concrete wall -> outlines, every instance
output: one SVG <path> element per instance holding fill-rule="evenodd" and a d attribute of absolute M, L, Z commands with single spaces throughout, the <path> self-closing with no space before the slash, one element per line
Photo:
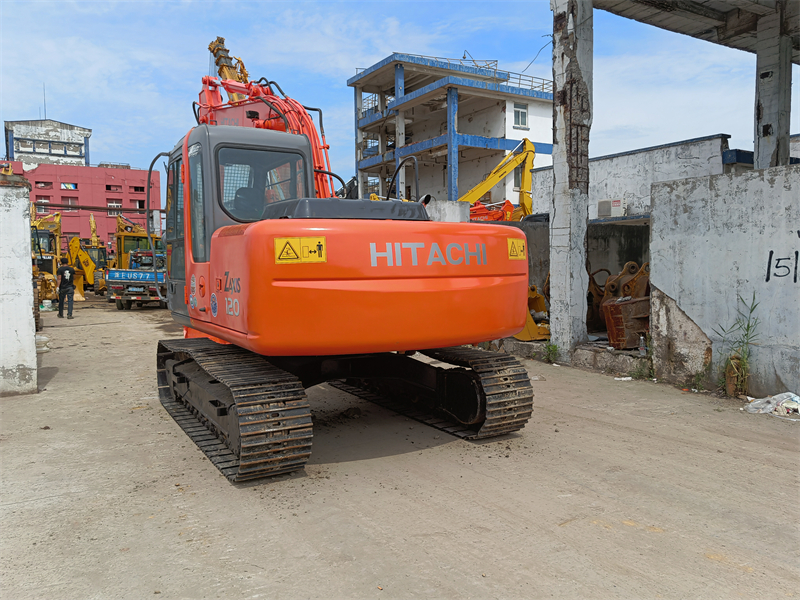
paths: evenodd
<path fill-rule="evenodd" d="M 623 199 L 627 201 L 627 215 L 647 214 L 650 209 L 650 187 L 652 183 L 724 173 L 721 153 L 728 148 L 726 135 L 713 136 L 629 152 L 590 159 L 589 202 L 589 219 L 597 218 L 597 204 L 599 200 L 614 199 Z M 532 192 L 534 213 L 550 212 L 552 207 L 553 179 L 552 167 L 540 170 L 536 168 L 533 173 Z"/>
<path fill-rule="evenodd" d="M 35 327 L 32 310 L 33 306 L 33 294 L 31 272 L 29 199 L 30 185 L 24 178 L 14 175 L 8 176 L 0 174 L 0 260 L 0 395 L 32 393 L 37 391 L 37 359 L 35 343 Z"/>
<path fill-rule="evenodd" d="M 651 219 L 651 282 L 660 298 L 652 306 L 654 362 L 657 376 L 679 381 L 702 371 L 709 356 L 703 345 L 703 337 L 711 341 L 716 362 L 721 340 L 713 330 L 732 325 L 737 317 L 738 295 L 749 301 L 754 293 L 758 304 L 758 345 L 752 348 L 752 371 L 750 393 L 758 396 L 800 390 L 800 212 L 800 165 L 759 170 L 739 175 L 726 174 L 653 184 L 652 188 Z"/>

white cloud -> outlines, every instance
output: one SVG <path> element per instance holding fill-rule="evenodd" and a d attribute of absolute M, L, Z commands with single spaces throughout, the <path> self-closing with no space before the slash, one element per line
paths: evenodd
<path fill-rule="evenodd" d="M 719 133 L 732 134 L 731 146 L 752 149 L 752 113 L 754 100 L 755 56 L 687 38 L 677 38 L 673 43 L 659 46 L 648 52 L 610 56 L 596 56 L 594 63 L 594 116 L 591 138 L 591 154 L 595 156 Z"/>

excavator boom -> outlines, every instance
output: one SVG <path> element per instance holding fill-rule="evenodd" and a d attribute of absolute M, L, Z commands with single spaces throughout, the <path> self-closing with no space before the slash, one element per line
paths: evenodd
<path fill-rule="evenodd" d="M 515 151 L 506 156 L 483 180 L 459 198 L 459 201 L 464 201 L 474 205 L 485 194 L 511 174 L 516 168 L 521 166 L 521 175 L 519 205 L 521 212 L 520 217 L 532 214 L 531 185 L 531 171 L 533 167 L 535 155 L 535 148 L 533 143 L 524 137 Z M 511 220 L 509 217 L 502 220 Z"/>

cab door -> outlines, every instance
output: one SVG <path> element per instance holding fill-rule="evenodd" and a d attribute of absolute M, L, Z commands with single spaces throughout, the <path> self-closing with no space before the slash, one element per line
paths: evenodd
<path fill-rule="evenodd" d="M 167 175 L 167 207 L 166 228 L 164 239 L 166 250 L 167 282 L 167 292 L 168 306 L 179 322 L 188 325 L 188 321 L 180 320 L 180 316 L 187 320 L 189 316 L 186 301 L 185 248 L 184 217 L 184 184 L 182 179 L 181 170 L 183 163 L 180 148 L 170 158 Z"/>

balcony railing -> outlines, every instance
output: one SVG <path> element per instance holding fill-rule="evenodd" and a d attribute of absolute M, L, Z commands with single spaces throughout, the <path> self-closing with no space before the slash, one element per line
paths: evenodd
<path fill-rule="evenodd" d="M 552 80 L 516 73 L 499 69 L 497 60 L 478 60 L 470 58 L 464 58 L 458 59 L 407 54 L 409 56 L 445 63 L 448 68 L 457 65 L 478 68 L 495 72 L 494 82 L 524 89 L 529 89 L 553 94 L 553 84 Z M 362 118 L 372 112 L 377 104 L 377 94 L 364 95 L 364 103 L 362 107 Z M 367 101 L 368 96 L 375 96 L 374 102 L 368 106 Z M 356 68 L 356 74 L 363 72 L 365 68 Z M 498 73 L 503 73 L 502 78 Z"/>

